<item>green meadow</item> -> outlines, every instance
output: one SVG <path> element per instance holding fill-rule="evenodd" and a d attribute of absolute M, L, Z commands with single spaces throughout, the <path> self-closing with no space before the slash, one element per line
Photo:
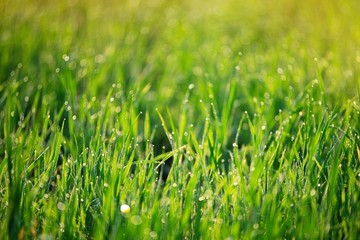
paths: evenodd
<path fill-rule="evenodd" d="M 360 6 L 359 0 L 266 0 L 194 0 L 112 0 L 106 1 L 84 0 L 0 0 L 0 239 L 319 239 L 357 239 L 360 235 Z"/>

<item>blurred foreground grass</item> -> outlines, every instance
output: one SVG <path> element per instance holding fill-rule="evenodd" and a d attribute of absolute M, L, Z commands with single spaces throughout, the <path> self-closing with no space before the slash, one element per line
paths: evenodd
<path fill-rule="evenodd" d="M 335 1 L 290 1 L 280 0 L 230 1 L 112 1 L 102 2 L 89 0 L 67 1 L 4 1 L 0 3 L 0 103 L 0 161 L 0 232 L 4 239 L 49 238 L 201 239 L 343 238 L 356 239 L 360 231 L 359 189 L 360 185 L 359 136 L 360 5 L 357 0 Z M 131 208 L 130 214 L 122 214 L 119 207 L 127 203 Z"/>

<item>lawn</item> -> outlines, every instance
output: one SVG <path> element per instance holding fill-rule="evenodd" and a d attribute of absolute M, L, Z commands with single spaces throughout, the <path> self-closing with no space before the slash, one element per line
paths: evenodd
<path fill-rule="evenodd" d="M 273 239 L 357 239 L 360 233 L 360 3 L 356 0 L 302 0 L 210 0 L 206 1 L 124 0 L 117 1 L 73 0 L 52 1 L 48 0 L 1 0 L 0 8 L 0 239 Z"/>

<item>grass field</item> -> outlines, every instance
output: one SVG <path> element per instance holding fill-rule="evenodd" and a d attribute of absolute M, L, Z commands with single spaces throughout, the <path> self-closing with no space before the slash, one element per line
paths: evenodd
<path fill-rule="evenodd" d="M 360 235 L 360 4 L 358 0 L 302 0 L 253 0 L 166 1 L 162 0 L 107 1 L 81 0 L 71 1 L 1 0 L 0 8 L 0 239 L 297 239 L 357 239 Z M 120 211 L 126 204 L 131 208 L 129 212 Z"/>

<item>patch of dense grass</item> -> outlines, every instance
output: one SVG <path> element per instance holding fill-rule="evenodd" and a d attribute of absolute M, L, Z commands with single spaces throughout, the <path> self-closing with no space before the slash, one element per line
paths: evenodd
<path fill-rule="evenodd" d="M 131 1 L 51 1 L 1 1 L 0 40 L 0 176 L 0 232 L 3 239 L 29 238 L 50 239 L 92 238 L 97 239 L 218 239 L 343 238 L 356 239 L 360 231 L 360 118 L 359 84 L 360 64 L 360 5 L 354 0 L 338 1 L 230 1 Z M 121 204 L 130 205 L 130 213 L 120 213 Z"/>

